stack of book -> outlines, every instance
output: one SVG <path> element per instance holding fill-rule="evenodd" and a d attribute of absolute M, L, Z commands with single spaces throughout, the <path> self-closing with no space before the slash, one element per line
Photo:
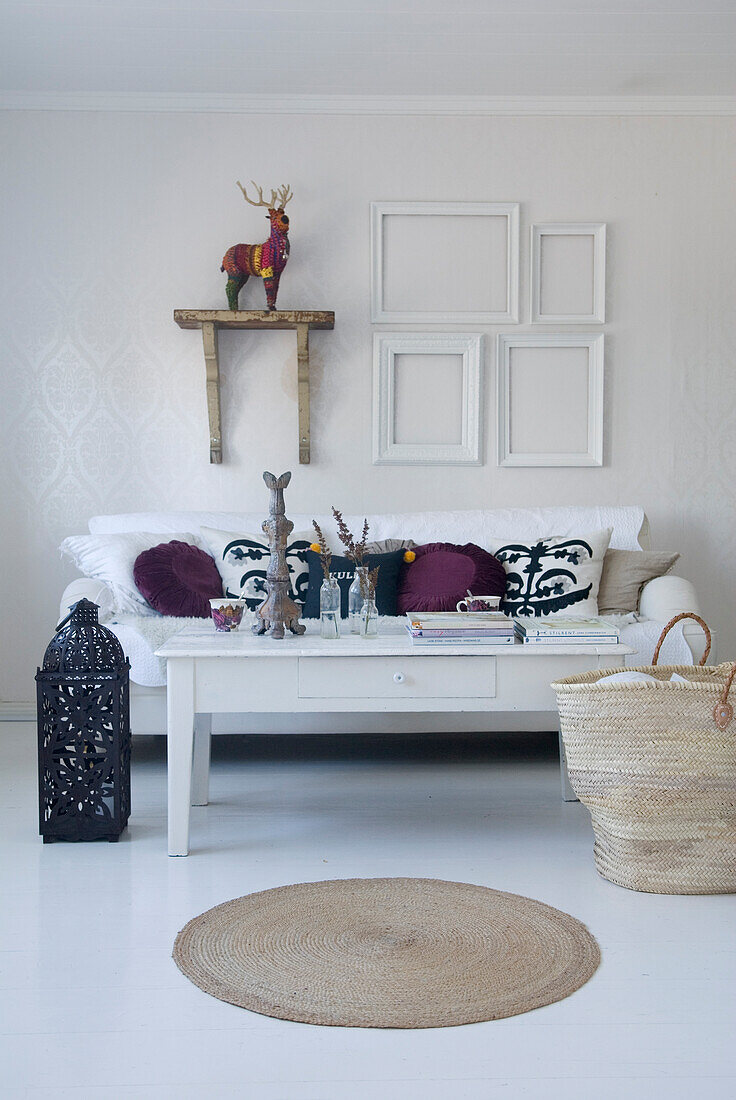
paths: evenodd
<path fill-rule="evenodd" d="M 514 620 L 500 612 L 417 612 L 407 614 L 406 628 L 415 645 L 497 645 L 514 644 L 515 639 Z"/>
<path fill-rule="evenodd" d="M 620 640 L 619 632 L 612 626 L 597 618 L 581 619 L 552 617 L 548 619 L 522 620 L 514 620 L 516 632 L 524 645 L 596 644 L 601 645 L 618 644 Z"/>

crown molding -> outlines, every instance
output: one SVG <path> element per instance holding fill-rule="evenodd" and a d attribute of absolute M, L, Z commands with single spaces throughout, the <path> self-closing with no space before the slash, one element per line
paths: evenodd
<path fill-rule="evenodd" d="M 520 96 L 346 95 L 289 95 L 190 93 L 152 93 L 24 92 L 0 91 L 0 109 L 44 111 L 168 112 L 262 114 L 414 115 L 505 116 L 674 116 L 728 116 L 736 114 L 736 96 Z"/>

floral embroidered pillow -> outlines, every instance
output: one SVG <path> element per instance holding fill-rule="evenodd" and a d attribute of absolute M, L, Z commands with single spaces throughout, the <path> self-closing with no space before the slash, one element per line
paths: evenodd
<path fill-rule="evenodd" d="M 212 555 L 223 582 L 224 595 L 233 598 L 245 598 L 248 610 L 256 610 L 266 599 L 266 572 L 269 566 L 270 554 L 267 535 L 231 532 L 203 527 L 200 535 Z M 313 540 L 313 534 L 309 532 L 292 532 L 287 541 L 286 552 L 286 562 L 289 573 L 292 598 L 300 602 L 306 599 L 309 577 L 307 553 Z"/>
<path fill-rule="evenodd" d="M 533 543 L 492 541 L 489 550 L 503 565 L 506 572 L 506 587 L 500 609 L 515 617 L 537 618 L 558 615 L 589 618 L 598 615 L 598 594 L 604 558 L 613 530 L 608 529 L 578 536 L 558 536 L 543 538 Z"/>

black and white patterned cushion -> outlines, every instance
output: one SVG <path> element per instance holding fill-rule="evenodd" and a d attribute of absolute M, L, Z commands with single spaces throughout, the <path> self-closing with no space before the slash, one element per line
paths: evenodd
<path fill-rule="evenodd" d="M 224 594 L 229 597 L 244 598 L 250 610 L 256 610 L 266 598 L 266 572 L 271 558 L 266 535 L 223 531 L 203 526 L 201 536 L 213 557 L 223 581 Z M 292 598 L 302 603 L 306 599 L 309 577 L 307 553 L 314 536 L 309 532 L 292 532 L 287 542 L 286 561 L 290 577 Z"/>
<path fill-rule="evenodd" d="M 489 547 L 492 554 L 502 562 L 507 575 L 505 592 L 501 605 L 502 610 L 515 617 L 546 617 L 558 614 L 586 618 L 598 616 L 597 599 L 604 557 L 613 531 L 609 529 L 578 536 L 559 536 L 544 538 L 529 543 L 522 541 L 512 542 L 492 541 Z"/>

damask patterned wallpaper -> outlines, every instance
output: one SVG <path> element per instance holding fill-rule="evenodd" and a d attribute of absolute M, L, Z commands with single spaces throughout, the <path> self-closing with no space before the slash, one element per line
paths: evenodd
<path fill-rule="evenodd" d="M 74 573 L 56 550 L 65 534 L 84 531 L 91 513 L 167 508 L 266 509 L 261 470 L 294 470 L 288 501 L 294 511 L 322 510 L 334 501 L 349 512 L 556 503 L 643 503 L 651 519 L 654 546 L 683 552 L 677 570 L 696 581 L 707 616 L 718 630 L 721 656 L 735 656 L 736 531 L 733 476 L 736 463 L 735 311 L 736 217 L 732 191 L 736 162 L 732 118 L 523 118 L 279 117 L 191 114 L 5 112 L 0 116 L 3 292 L 0 308 L 2 359 L 1 450 L 3 463 L 0 700 L 31 700 L 35 668 L 56 622 L 59 595 Z M 607 221 L 609 229 L 605 467 L 601 469 L 503 469 L 495 467 L 493 339 L 487 340 L 484 466 L 473 468 L 372 467 L 368 203 L 373 199 L 517 200 L 522 203 L 522 318 L 528 319 L 528 225 L 534 221 Z M 335 309 L 336 329 L 312 335 L 312 466 L 298 467 L 296 444 L 296 354 L 292 333 L 225 333 L 221 340 L 225 465 L 210 467 L 201 344 L 197 332 L 181 332 L 171 321 L 174 307 L 224 307 L 220 259 L 230 243 L 266 239 L 268 223 L 243 202 L 234 180 L 252 177 L 268 186 L 291 182 L 292 255 L 281 283 L 279 306 Z M 242 305 L 261 308 L 263 287 L 253 279 L 242 293 Z M 483 264 L 481 255 L 446 258 L 448 263 Z"/>

